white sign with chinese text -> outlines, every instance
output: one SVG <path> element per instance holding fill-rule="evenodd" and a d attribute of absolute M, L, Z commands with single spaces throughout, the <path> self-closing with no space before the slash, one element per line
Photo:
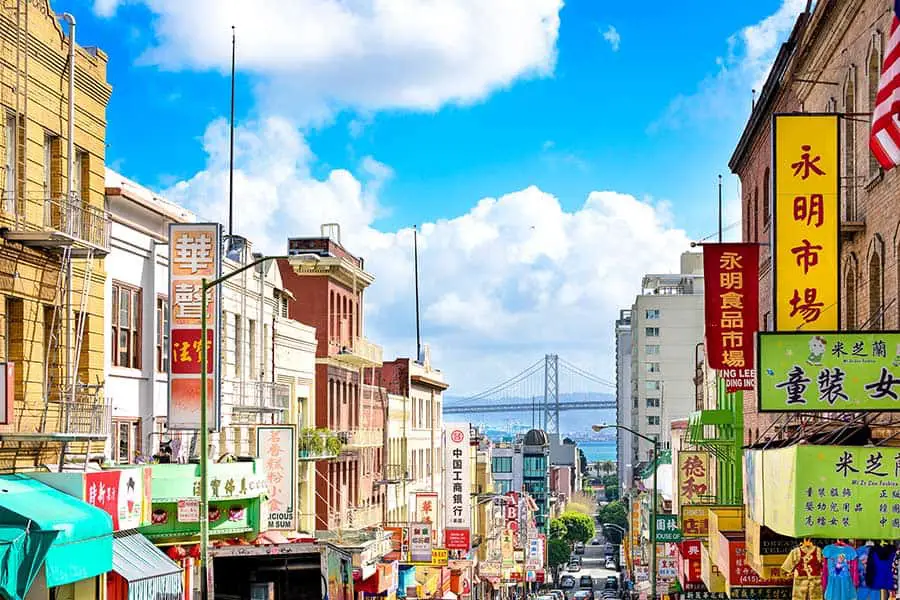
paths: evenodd
<path fill-rule="evenodd" d="M 298 460 L 297 437 L 295 425 L 278 425 L 276 426 L 258 426 L 257 431 L 257 457 L 264 461 L 267 482 L 269 510 L 268 529 L 273 530 L 291 531 L 297 528 L 297 474 Z"/>
<path fill-rule="evenodd" d="M 177 506 L 177 522 L 184 523 L 199 522 L 200 506 L 199 500 L 193 499 L 183 499 L 178 501 Z"/>
<path fill-rule="evenodd" d="M 470 463 L 470 426 L 468 422 L 445 423 L 445 512 L 445 529 L 469 529 L 471 524 L 471 490 Z"/>
<path fill-rule="evenodd" d="M 432 559 L 432 550 L 433 546 L 432 541 L 432 525 L 427 523 L 411 523 L 409 537 L 410 561 L 415 562 L 430 562 Z"/>
<path fill-rule="evenodd" d="M 431 524 L 436 526 L 438 521 L 438 494 L 433 492 L 417 492 L 415 495 L 415 519 L 419 522 Z"/>
<path fill-rule="evenodd" d="M 207 424 L 210 430 L 218 430 L 220 413 L 220 334 L 221 330 L 219 292 L 215 287 L 207 290 L 206 307 L 202 306 L 203 281 L 212 281 L 220 278 L 222 261 L 221 226 L 216 223 L 172 223 L 169 227 L 169 300 L 168 323 L 169 384 L 168 429 L 200 429 L 202 371 L 201 366 L 203 350 L 202 316 L 205 310 L 207 316 L 206 353 Z M 115 313 L 118 299 L 114 297 L 113 302 Z M 120 342 L 113 339 L 114 345 Z"/>

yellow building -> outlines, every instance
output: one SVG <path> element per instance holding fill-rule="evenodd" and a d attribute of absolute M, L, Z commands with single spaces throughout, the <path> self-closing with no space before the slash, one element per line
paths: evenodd
<path fill-rule="evenodd" d="M 103 396 L 104 342 L 107 327 L 113 327 L 113 351 L 132 356 L 140 351 L 130 341 L 138 327 L 131 304 L 115 303 L 108 323 L 103 312 L 105 270 L 103 257 L 109 252 L 110 218 L 104 206 L 104 165 L 106 109 L 112 89 L 106 81 L 107 56 L 99 49 L 69 45 L 75 30 L 74 18 L 56 16 L 46 0 L 5 1 L 0 9 L 0 101 L 3 111 L 4 135 L 0 136 L 0 287 L 3 297 L 0 353 L 14 373 L 12 412 L 0 409 L 0 466 L 5 471 L 28 469 L 45 463 L 78 462 L 88 459 L 90 441 L 99 442 L 93 449 L 99 451 L 109 429 L 109 412 Z M 70 85 L 74 90 L 74 103 L 70 106 Z"/>

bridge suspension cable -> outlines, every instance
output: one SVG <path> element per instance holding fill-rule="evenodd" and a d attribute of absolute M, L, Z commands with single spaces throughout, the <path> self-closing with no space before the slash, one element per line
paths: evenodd
<path fill-rule="evenodd" d="M 563 368 L 570 371 L 574 374 L 597 384 L 615 389 L 616 388 L 616 384 L 607 380 L 603 379 L 588 372 L 563 359 L 559 359 L 560 365 Z"/>
<path fill-rule="evenodd" d="M 505 381 L 493 387 L 478 394 L 465 398 L 463 402 L 486 399 L 511 388 L 538 372 L 543 370 L 544 363 L 544 359 L 542 359 Z"/>

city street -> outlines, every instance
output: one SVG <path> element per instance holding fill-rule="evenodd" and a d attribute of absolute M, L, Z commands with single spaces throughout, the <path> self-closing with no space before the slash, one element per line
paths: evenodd
<path fill-rule="evenodd" d="M 589 542 L 585 547 L 585 553 L 581 555 L 582 561 L 582 565 L 580 571 L 573 571 L 565 570 L 561 575 L 570 575 L 576 577 L 576 586 L 575 590 L 579 589 L 578 582 L 583 575 L 590 575 L 593 580 L 593 588 L 595 591 L 595 597 L 599 598 L 604 588 L 606 578 L 611 575 L 618 576 L 621 582 L 618 571 L 607 569 L 604 567 L 605 563 L 605 557 L 604 550 L 607 542 L 601 537 L 601 545 L 591 545 Z"/>

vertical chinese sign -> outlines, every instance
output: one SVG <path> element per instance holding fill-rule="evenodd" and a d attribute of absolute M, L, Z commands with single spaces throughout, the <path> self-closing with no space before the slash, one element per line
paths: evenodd
<path fill-rule="evenodd" d="M 257 427 L 256 446 L 256 455 L 264 461 L 269 501 L 268 529 L 275 530 L 291 531 L 296 529 L 297 484 L 298 451 L 295 425 L 272 425 Z"/>
<path fill-rule="evenodd" d="M 710 467 L 710 456 L 707 452 L 695 451 L 680 451 L 678 455 L 678 475 L 677 473 L 679 507 L 701 504 L 706 504 L 714 493 L 711 488 Z"/>
<path fill-rule="evenodd" d="M 409 544 L 410 562 L 431 562 L 433 545 L 432 540 L 432 525 L 427 523 L 410 523 Z"/>
<path fill-rule="evenodd" d="M 168 429 L 200 429 L 200 391 L 201 377 L 200 362 L 201 340 L 201 284 L 203 279 L 210 281 L 221 276 L 221 252 L 220 225 L 207 223 L 169 224 L 169 290 L 170 356 Z M 220 317 L 218 290 L 212 287 L 207 293 L 207 374 L 208 422 L 211 429 L 217 429 L 219 422 L 219 403 Z"/>
<path fill-rule="evenodd" d="M 759 251 L 757 244 L 724 243 L 703 245 L 705 284 L 705 319 L 706 351 L 708 366 L 716 370 L 725 381 L 727 392 L 754 389 L 754 337 L 758 327 L 758 280 Z"/>
<path fill-rule="evenodd" d="M 822 331 L 837 330 L 839 326 L 839 183 L 840 179 L 838 115 L 791 115 L 774 115 L 773 125 L 774 221 L 773 251 L 774 261 L 774 326 L 778 331 Z"/>
<path fill-rule="evenodd" d="M 447 549 L 468 551 L 470 543 L 471 494 L 470 453 L 470 427 L 468 423 L 445 423 L 445 463 L 446 467 L 445 488 L 445 544 Z"/>
<path fill-rule="evenodd" d="M 415 517 L 416 521 L 437 526 L 438 504 L 438 494 L 433 492 L 417 492 L 415 495 Z"/>

